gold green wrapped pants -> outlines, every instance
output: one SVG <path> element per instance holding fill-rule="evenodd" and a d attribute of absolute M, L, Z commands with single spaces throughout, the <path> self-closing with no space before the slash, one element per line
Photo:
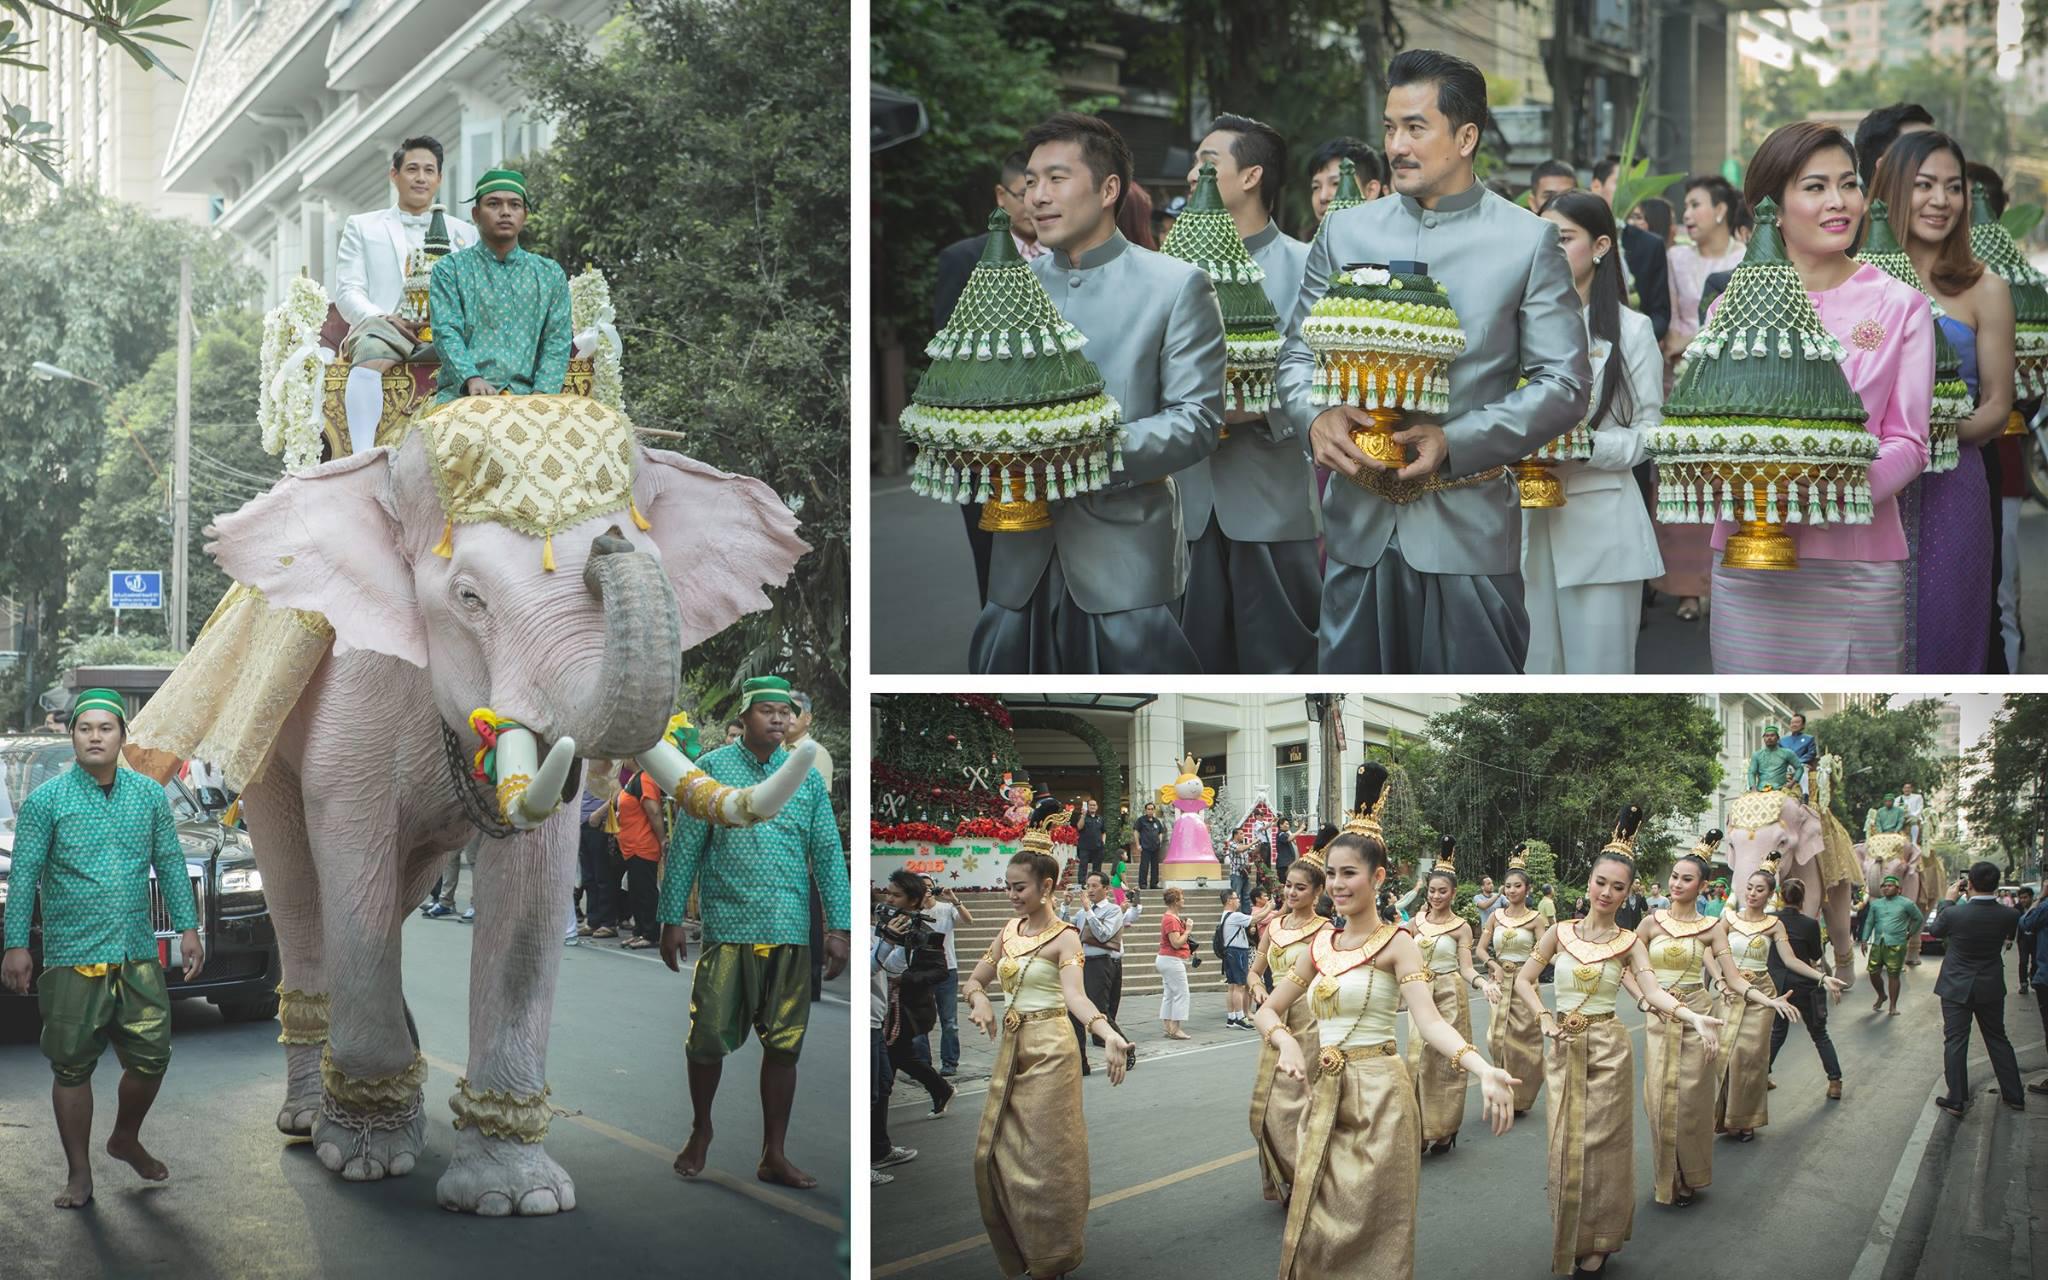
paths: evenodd
<path fill-rule="evenodd" d="M 48 968 L 38 978 L 38 995 L 42 1019 L 41 1047 L 59 1083 L 71 1087 L 86 1085 L 110 1042 L 123 1068 L 141 1075 L 163 1075 L 170 1059 L 170 1004 L 164 972 L 155 959 L 114 964 Z"/>

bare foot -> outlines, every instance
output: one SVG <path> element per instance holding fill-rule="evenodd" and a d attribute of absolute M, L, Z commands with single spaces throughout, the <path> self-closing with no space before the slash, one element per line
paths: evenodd
<path fill-rule="evenodd" d="M 760 1181 L 775 1183 L 797 1189 L 811 1189 L 817 1187 L 817 1180 L 792 1164 L 785 1155 L 764 1155 L 757 1169 L 757 1177 Z"/>
<path fill-rule="evenodd" d="M 61 1209 L 71 1209 L 82 1208 L 91 1202 L 93 1197 L 93 1181 L 89 1170 L 83 1173 L 72 1176 L 63 1189 L 55 1198 L 54 1205 Z"/>
<path fill-rule="evenodd" d="M 109 1137 L 106 1147 L 107 1154 L 128 1164 L 143 1178 L 150 1181 L 165 1181 L 168 1176 L 167 1167 L 144 1148 L 136 1135 L 126 1135 L 116 1132 Z"/>
<path fill-rule="evenodd" d="M 705 1168 L 708 1156 L 708 1149 L 713 1137 L 713 1130 L 707 1125 L 700 1128 L 694 1127 L 689 1141 L 673 1162 L 673 1169 L 683 1178 L 693 1178 Z"/>

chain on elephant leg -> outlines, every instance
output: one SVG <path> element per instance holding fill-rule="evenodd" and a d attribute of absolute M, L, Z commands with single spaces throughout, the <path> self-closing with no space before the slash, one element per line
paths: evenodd
<path fill-rule="evenodd" d="M 450 1100 L 458 1132 L 457 1149 L 436 1189 L 443 1208 L 489 1216 L 541 1216 L 575 1209 L 574 1183 L 542 1146 L 550 1122 L 549 1089 L 523 1096 L 500 1090 L 475 1091 L 465 1077 Z"/>
<path fill-rule="evenodd" d="M 298 1136 L 309 1136 L 322 1103 L 321 1060 L 329 1029 L 329 996 L 325 993 L 310 993 L 294 989 L 286 990 L 280 983 L 278 1018 L 281 1030 L 278 1040 L 287 1054 L 287 1096 L 276 1123 L 282 1133 Z"/>
<path fill-rule="evenodd" d="M 424 1144 L 424 1119 L 421 1088 L 428 1071 L 424 1058 L 417 1053 L 403 1069 L 385 1076 L 370 1078 L 351 1077 L 335 1066 L 330 1049 L 323 1049 L 320 1062 L 323 1096 L 313 1137 L 317 1154 L 324 1166 L 351 1181 L 368 1181 L 410 1173 Z"/>

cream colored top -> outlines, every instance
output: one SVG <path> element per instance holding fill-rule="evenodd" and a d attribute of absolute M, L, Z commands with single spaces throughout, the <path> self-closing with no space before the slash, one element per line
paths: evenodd
<path fill-rule="evenodd" d="M 1746 973 L 1762 973 L 1768 971 L 1768 958 L 1772 946 L 1771 929 L 1776 919 L 1769 916 L 1753 925 L 1747 924 L 1734 913 L 1724 913 L 1722 918 L 1727 927 L 1731 951 L 1739 967 Z"/>
<path fill-rule="evenodd" d="M 1309 992 L 1318 1021 L 1319 1039 L 1325 1047 L 1345 1048 L 1393 1042 L 1401 996 L 1394 976 L 1381 971 L 1371 959 L 1357 959 L 1367 953 L 1375 955 L 1386 945 L 1383 939 L 1377 947 L 1346 951 L 1334 946 L 1335 930 L 1318 933 L 1311 945 L 1316 967 Z M 1328 970 L 1349 965 L 1337 974 Z"/>
<path fill-rule="evenodd" d="M 1297 933 L 1287 928 L 1284 917 L 1269 926 L 1266 932 L 1268 973 L 1266 981 L 1270 988 L 1280 975 L 1290 972 L 1315 937 L 1327 930 L 1327 922 L 1320 920 Z"/>
<path fill-rule="evenodd" d="M 1577 943 L 1575 923 L 1560 923 L 1559 930 L 1561 946 L 1554 960 L 1556 1012 L 1561 1013 L 1578 1012 L 1589 1016 L 1613 1013 L 1630 950 L 1621 943 L 1633 941 L 1633 934 L 1625 929 L 1615 938 L 1596 945 Z M 1583 954 L 1607 957 L 1590 963 L 1561 945 L 1567 939 L 1572 940 Z"/>
<path fill-rule="evenodd" d="M 1711 928 L 1710 920 L 1707 928 L 1691 936 L 1679 937 L 1668 934 L 1646 942 L 1653 972 L 1659 985 L 1668 989 L 1680 985 L 1703 983 L 1705 964 L 1709 954 L 1708 934 Z M 1682 930 L 1692 922 L 1669 921 L 1667 912 L 1659 911 L 1655 917 L 1660 926 L 1673 930 Z"/>
<path fill-rule="evenodd" d="M 1028 1013 L 1065 1004 L 1057 966 L 1044 948 L 1063 930 L 1073 926 L 1061 922 L 1027 940 L 1017 934 L 1017 921 L 1006 925 L 993 948 L 999 981 L 1009 1007 L 1019 1013 Z"/>
<path fill-rule="evenodd" d="M 1420 931 L 1437 927 L 1422 919 L 1417 921 L 1418 933 L 1416 939 L 1425 961 L 1432 973 L 1440 976 L 1458 971 L 1458 952 L 1457 927 L 1465 921 L 1457 920 L 1447 927 L 1448 931 L 1434 936 Z"/>
<path fill-rule="evenodd" d="M 1510 924 L 1499 912 L 1493 916 L 1493 949 L 1497 960 L 1504 965 L 1518 965 L 1528 961 L 1541 930 L 1546 926 L 1540 914 L 1532 910 L 1520 924 Z"/>

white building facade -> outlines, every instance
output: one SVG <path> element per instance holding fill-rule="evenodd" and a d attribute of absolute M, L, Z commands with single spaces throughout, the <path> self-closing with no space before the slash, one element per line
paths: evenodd
<path fill-rule="evenodd" d="M 395 203 L 389 175 L 391 154 L 404 138 L 425 135 L 437 138 L 446 150 L 441 198 L 452 216 L 469 216 L 463 200 L 484 170 L 548 146 L 552 131 L 528 112 L 508 62 L 487 44 L 493 35 L 521 19 L 553 18 L 593 34 L 612 17 L 616 5 L 603 0 L 212 0 L 161 171 L 166 189 L 218 204 L 217 225 L 263 275 L 266 307 L 278 301 L 291 278 L 304 271 L 333 289 L 335 251 L 346 217 Z"/>

